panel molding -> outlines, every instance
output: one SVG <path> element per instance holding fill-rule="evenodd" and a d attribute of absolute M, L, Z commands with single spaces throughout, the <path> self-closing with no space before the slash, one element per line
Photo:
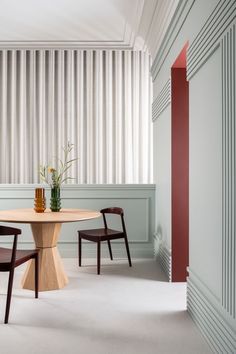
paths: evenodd
<path fill-rule="evenodd" d="M 74 207 L 98 210 L 108 205 L 119 205 L 127 210 L 125 217 L 129 233 L 129 240 L 132 257 L 138 257 L 149 258 L 153 257 L 153 241 L 152 236 L 154 229 L 155 201 L 155 185 L 140 185 L 63 185 L 62 192 L 62 201 L 64 201 L 64 207 Z M 0 186 L 0 209 L 14 209 L 22 207 L 28 208 L 33 207 L 34 189 L 39 186 L 38 184 L 20 185 L 5 184 Z M 77 257 L 77 236 L 76 231 L 80 228 L 92 228 L 100 227 L 100 221 L 94 220 L 90 225 L 90 221 L 84 222 L 80 225 L 75 223 L 64 224 L 63 226 L 59 241 L 59 247 L 63 257 Z M 22 231 L 22 236 L 19 242 L 24 248 L 29 248 L 33 246 L 33 241 L 29 225 L 19 224 Z M 114 254 L 119 257 L 125 257 L 125 249 L 122 241 L 113 241 Z M 84 242 L 84 258 L 96 257 L 96 249 L 88 243 Z M 132 212 L 137 205 L 142 216 L 143 217 L 135 219 L 135 213 Z M 50 189 L 46 187 L 46 197 L 49 204 L 50 193 Z M 103 255 L 109 257 L 105 244 Z M 3 240 L 0 245 L 8 245 Z"/>
<path fill-rule="evenodd" d="M 215 52 L 218 47 L 221 51 L 221 69 L 219 66 L 219 75 L 221 75 L 222 87 L 222 95 L 221 99 L 222 105 L 222 273 L 218 275 L 222 285 L 220 297 L 218 299 L 201 280 L 190 269 L 187 287 L 187 308 L 190 314 L 206 338 L 214 352 L 221 353 L 236 353 L 236 332 L 235 328 L 236 304 L 236 243 L 235 239 L 236 235 L 235 223 L 236 215 L 236 201 L 235 192 L 236 179 L 235 175 L 236 169 L 236 150 L 235 106 L 235 92 L 236 73 L 235 69 L 236 49 L 235 24 L 236 12 L 236 2 L 233 0 L 224 1 L 220 0 L 197 36 L 189 48 L 187 54 L 187 78 L 190 82 L 190 90 L 192 79 Z"/>
<path fill-rule="evenodd" d="M 159 94 L 153 102 L 152 107 L 152 121 L 154 122 L 168 106 L 171 102 L 171 80 L 170 77 L 162 89 Z"/>
<path fill-rule="evenodd" d="M 204 336 L 208 342 L 213 351 L 217 353 L 236 353 L 236 333 L 230 326 L 226 321 L 224 317 L 218 312 L 215 306 L 213 306 L 211 299 L 210 300 L 206 294 L 206 291 L 202 291 L 196 279 L 190 271 L 190 275 L 187 281 L 187 308 L 189 313 L 193 320 L 198 326 Z"/>
<path fill-rule="evenodd" d="M 193 5 L 196 0 L 180 0 L 178 5 L 176 9 L 171 22 L 167 30 L 159 49 L 157 54 L 154 60 L 151 69 L 152 79 L 154 82 L 171 48 L 181 29 Z"/>
<path fill-rule="evenodd" d="M 229 314 L 234 318 L 236 314 L 236 279 L 236 268 L 235 264 L 236 250 L 236 229 L 235 224 L 236 214 L 236 199 L 235 195 L 236 177 L 236 149 L 235 102 L 235 91 L 236 73 L 235 66 L 236 52 L 235 54 L 236 46 L 235 25 L 233 25 L 224 36 L 221 41 L 222 57 L 222 143 L 222 190 L 223 194 L 222 199 L 222 270 L 222 305 Z"/>
<path fill-rule="evenodd" d="M 208 60 L 212 56 L 216 49 L 220 47 L 221 51 L 222 102 L 222 272 L 221 276 L 222 280 L 221 300 L 221 304 L 225 311 L 234 319 L 236 318 L 236 268 L 235 264 L 236 244 L 235 238 L 236 234 L 235 222 L 236 214 L 235 179 L 236 165 L 235 161 L 236 153 L 235 146 L 236 142 L 235 113 L 235 92 L 236 72 L 235 68 L 236 52 L 235 20 L 236 16 L 236 2 L 233 0 L 224 1 L 220 0 L 195 39 L 189 48 L 187 54 L 187 77 L 190 81 L 194 76 Z"/>
<path fill-rule="evenodd" d="M 214 10 L 209 17 L 199 33 L 189 48 L 187 52 L 187 79 L 190 80 L 213 53 L 219 44 L 220 38 L 227 28 L 229 27 L 236 16 L 236 2 L 233 0 L 220 0 Z"/>

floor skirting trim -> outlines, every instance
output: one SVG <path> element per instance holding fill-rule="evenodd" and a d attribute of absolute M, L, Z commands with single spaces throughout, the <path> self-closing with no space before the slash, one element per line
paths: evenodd
<path fill-rule="evenodd" d="M 169 281 L 171 281 L 172 277 L 171 270 L 171 253 L 165 246 L 161 245 L 160 246 L 156 254 L 156 258 L 159 263 L 161 266 Z"/>
<path fill-rule="evenodd" d="M 236 334 L 230 327 L 222 316 L 216 308 L 212 306 L 208 298 L 189 277 L 187 283 L 187 308 L 189 313 L 193 320 L 197 325 L 208 342 L 214 353 L 226 354 L 231 354 L 236 353 Z"/>

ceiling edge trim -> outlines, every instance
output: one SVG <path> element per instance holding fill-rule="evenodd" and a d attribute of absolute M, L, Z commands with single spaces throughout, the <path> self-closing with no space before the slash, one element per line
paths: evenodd
<path fill-rule="evenodd" d="M 127 49 L 132 50 L 132 46 L 128 43 L 122 41 L 116 40 L 118 41 L 0 41 L 0 49 L 99 49 L 97 48 L 104 49 Z"/>

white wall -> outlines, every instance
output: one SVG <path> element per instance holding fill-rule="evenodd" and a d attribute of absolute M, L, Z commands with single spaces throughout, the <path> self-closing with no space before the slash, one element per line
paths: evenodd
<path fill-rule="evenodd" d="M 118 206 L 124 209 L 127 231 L 130 247 L 131 257 L 153 257 L 153 242 L 155 198 L 155 185 L 68 185 L 63 187 L 62 192 L 62 207 L 67 208 L 75 208 L 99 210 L 105 207 L 114 206 Z M 0 184 L 0 210 L 4 210 L 22 208 L 32 208 L 34 203 L 34 190 L 37 185 L 26 185 Z M 77 257 L 77 230 L 100 227 L 103 225 L 102 218 L 94 220 L 74 223 L 63 224 L 61 234 L 59 240 L 59 248 L 63 257 Z M 30 226 L 22 224 L 11 224 L 24 230 L 20 239 L 19 246 L 28 248 L 33 247 L 33 241 Z M 114 250 L 114 256 L 118 257 L 127 258 L 124 243 L 118 240 L 111 243 Z M 96 253 L 96 248 L 94 244 L 84 241 L 83 252 L 83 257 L 95 257 Z M 112 228 L 120 228 L 119 220 L 112 220 Z M 49 189 L 46 190 L 47 204 L 49 206 L 50 193 Z M 104 246 L 103 256 L 108 256 L 107 244 Z"/>
<path fill-rule="evenodd" d="M 170 105 L 154 123 L 155 145 L 155 156 L 156 184 L 157 188 L 156 199 L 156 229 L 161 238 L 162 242 L 166 245 L 167 248 L 171 249 L 171 220 L 169 212 L 171 208 L 171 190 L 170 186 L 171 178 L 171 166 L 170 162 L 171 154 L 171 130 L 170 109 Z"/>
<path fill-rule="evenodd" d="M 170 104 L 157 119 L 153 122 L 154 138 L 154 171 L 156 187 L 156 200 L 155 198 L 156 206 L 155 231 L 154 239 L 155 253 L 157 258 L 161 259 L 162 265 L 170 280 L 171 278 L 170 256 L 171 252 L 171 119 Z"/>
<path fill-rule="evenodd" d="M 220 299 L 222 283 L 218 280 L 222 265 L 222 254 L 221 250 L 222 244 L 222 137 L 222 130 L 221 77 L 219 71 L 221 63 L 221 52 L 219 47 L 201 69 L 190 81 L 190 119 L 191 123 L 190 132 L 190 201 L 191 205 L 190 210 L 190 269 L 200 276 L 202 281 L 218 299 Z M 204 261 L 199 262 L 199 254 L 200 250 Z M 211 256 L 209 257 L 209 250 L 211 250 Z"/>
<path fill-rule="evenodd" d="M 168 102 L 156 118 L 156 106 L 163 95 L 163 89 L 170 77 L 170 69 L 175 59 L 187 41 L 189 41 L 187 68 L 189 84 L 189 90 L 190 110 L 189 114 L 190 124 L 190 232 L 190 253 L 187 298 L 189 312 L 207 339 L 214 352 L 223 353 L 236 353 L 236 291 L 235 212 L 235 158 L 236 154 L 235 147 L 235 73 L 236 43 L 235 30 L 236 2 L 232 0 L 223 1 L 185 0 L 180 1 L 179 9 L 153 63 L 152 72 L 154 83 L 154 97 L 153 114 L 155 118 L 154 125 L 154 155 L 157 161 L 162 161 L 161 153 L 168 158 L 168 143 L 170 146 L 170 107 Z M 157 182 L 161 179 L 168 181 L 170 190 L 170 171 L 160 164 L 159 168 L 163 167 L 162 171 L 157 170 L 155 178 L 158 194 L 165 196 L 166 200 L 163 204 L 164 210 L 168 203 L 168 187 Z M 156 225 L 161 225 L 162 230 L 166 228 L 167 215 L 171 216 L 170 203 L 167 211 L 158 213 L 158 195 L 157 197 Z M 171 262 L 166 253 L 162 251 L 159 257 L 167 272 Z M 157 139 L 164 143 L 165 148 L 161 150 Z M 170 165 L 170 154 L 169 161 L 164 163 Z M 162 124 L 165 118 L 166 124 Z"/>

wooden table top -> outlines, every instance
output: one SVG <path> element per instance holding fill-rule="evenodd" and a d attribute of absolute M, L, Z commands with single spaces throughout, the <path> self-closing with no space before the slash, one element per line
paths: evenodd
<path fill-rule="evenodd" d="M 53 212 L 52 213 L 50 209 L 46 209 L 44 213 L 36 213 L 33 208 L 29 209 L 22 209 L 8 210 L 0 211 L 0 221 L 6 222 L 21 223 L 60 223 L 73 222 L 92 219 L 101 216 L 101 213 L 97 211 L 82 209 L 61 209 L 60 212 Z"/>

